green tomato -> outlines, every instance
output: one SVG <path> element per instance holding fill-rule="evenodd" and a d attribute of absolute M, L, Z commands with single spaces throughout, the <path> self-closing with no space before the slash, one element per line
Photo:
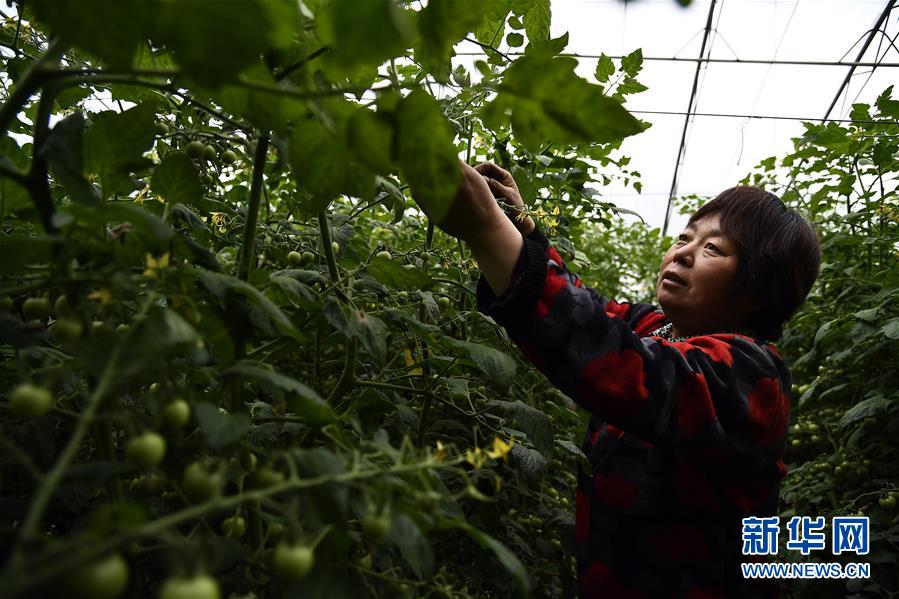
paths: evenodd
<path fill-rule="evenodd" d="M 191 578 L 173 577 L 166 580 L 162 587 L 160 594 L 159 599 L 220 599 L 221 595 L 219 586 L 215 579 L 205 574 L 198 574 Z"/>
<path fill-rule="evenodd" d="M 437 301 L 438 307 L 442 309 L 448 309 L 451 304 L 451 300 L 444 296 L 440 296 Z"/>
<path fill-rule="evenodd" d="M 42 321 L 49 317 L 51 309 L 49 299 L 45 297 L 35 297 L 26 299 L 22 306 L 23 312 L 28 320 L 40 320 Z"/>
<path fill-rule="evenodd" d="M 230 538 L 239 539 L 246 533 L 246 520 L 240 516 L 233 516 L 228 518 L 227 518 L 222 522 L 221 529 L 222 534 Z"/>
<path fill-rule="evenodd" d="M 198 462 L 194 462 L 185 469 L 181 482 L 182 486 L 182 490 L 189 500 L 194 503 L 199 503 L 205 501 L 218 494 L 220 490 L 222 482 L 221 478 L 218 474 L 210 473 L 203 465 Z"/>
<path fill-rule="evenodd" d="M 154 125 L 156 132 L 160 135 L 164 135 L 169 133 L 169 127 L 164 123 L 160 122 L 156 122 Z"/>
<path fill-rule="evenodd" d="M 226 164 L 231 164 L 237 161 L 237 155 L 231 150 L 227 150 L 222 153 L 220 157 L 222 162 Z"/>
<path fill-rule="evenodd" d="M 283 474 L 268 467 L 264 466 L 257 469 L 247 477 L 248 486 L 252 489 L 261 489 L 273 486 L 284 482 L 285 479 Z"/>
<path fill-rule="evenodd" d="M 72 316 L 72 310 L 68 302 L 66 295 L 62 294 L 63 295 L 58 296 L 54 303 L 53 314 L 58 318 L 63 317 Z"/>
<path fill-rule="evenodd" d="M 284 533 L 285 529 L 284 524 L 277 522 L 269 524 L 267 534 L 268 538 L 272 539 L 276 539 L 280 537 Z"/>
<path fill-rule="evenodd" d="M 126 446 L 126 458 L 131 462 L 144 469 L 150 469 L 156 466 L 161 462 L 165 455 L 166 449 L 166 442 L 164 438 L 157 433 L 150 431 L 131 439 Z"/>
<path fill-rule="evenodd" d="M 315 555 L 313 547 L 305 545 L 289 545 L 286 543 L 279 543 L 276 547 L 273 554 L 273 561 L 274 571 L 276 575 L 282 578 L 292 580 L 298 580 L 306 577 L 313 568 L 315 561 Z"/>
<path fill-rule="evenodd" d="M 430 261 L 432 257 L 430 253 L 426 251 L 422 251 L 419 256 L 422 261 L 424 262 L 428 262 Z"/>
<path fill-rule="evenodd" d="M 380 542 L 386 539 L 390 535 L 392 521 L 389 515 L 383 513 L 379 514 L 375 512 L 369 512 L 364 517 L 362 521 L 362 529 L 365 536 L 375 542 Z"/>
<path fill-rule="evenodd" d="M 302 264 L 306 265 L 314 263 L 315 258 L 315 254 L 309 251 L 304 251 L 301 256 L 302 256 Z"/>
<path fill-rule="evenodd" d="M 173 427 L 180 428 L 186 425 L 190 418 L 191 411 L 189 403 L 182 399 L 176 399 L 165 405 L 162 411 L 163 420 L 169 425 Z"/>
<path fill-rule="evenodd" d="M 2 296 L 4 297 L 0 297 L 0 310 L 7 311 L 11 310 L 14 304 L 13 299 L 7 296 Z"/>
<path fill-rule="evenodd" d="M 886 510 L 892 510 L 897 504 L 897 500 L 895 496 L 891 495 L 887 495 L 879 498 L 879 503 L 880 507 Z"/>
<path fill-rule="evenodd" d="M 258 460 L 255 454 L 248 451 L 241 456 L 240 462 L 241 466 L 245 471 L 250 472 L 254 472 L 256 469 L 258 464 Z"/>
<path fill-rule="evenodd" d="M 400 291 L 397 295 L 399 300 L 400 300 L 404 301 L 408 299 L 408 292 L 404 291 Z"/>
<path fill-rule="evenodd" d="M 39 418 L 47 414 L 52 408 L 54 404 L 54 400 L 53 395 L 49 389 L 37 386 L 28 382 L 19 385 L 11 394 L 9 400 L 10 406 L 10 411 L 15 417 L 25 420 L 31 420 Z"/>
<path fill-rule="evenodd" d="M 130 328 L 128 324 L 124 323 L 121 323 L 116 326 L 116 331 L 121 334 L 122 334 L 126 333 L 129 329 Z"/>
<path fill-rule="evenodd" d="M 64 576 L 64 583 L 68 590 L 77 597 L 88 599 L 114 599 L 122 595 L 128 586 L 129 578 L 129 565 L 120 553 L 115 553 L 85 566 L 80 566 Z"/>
<path fill-rule="evenodd" d="M 185 151 L 189 157 L 195 160 L 201 160 L 204 156 L 206 147 L 204 143 L 195 140 L 187 144 Z"/>
<path fill-rule="evenodd" d="M 300 266 L 303 262 L 303 255 L 296 251 L 290 251 L 287 256 L 288 264 L 293 267 Z"/>
<path fill-rule="evenodd" d="M 332 241 L 331 244 L 332 251 L 336 254 L 340 252 L 340 244 L 336 241 Z"/>
<path fill-rule="evenodd" d="M 64 342 L 71 342 L 80 338 L 83 332 L 83 325 L 79 320 L 71 318 L 59 318 L 54 324 L 52 328 L 55 338 Z"/>
<path fill-rule="evenodd" d="M 95 335 L 101 335 L 106 334 L 111 332 L 110 328 L 104 321 L 96 320 L 91 322 L 91 333 Z"/>
<path fill-rule="evenodd" d="M 390 260 L 392 259 L 392 256 L 390 252 L 386 250 L 383 250 L 376 253 L 376 257 L 385 259 Z"/>
<path fill-rule="evenodd" d="M 217 152 L 215 148 L 211 145 L 205 145 L 203 155 L 203 157 L 206 161 L 213 162 L 217 156 Z"/>

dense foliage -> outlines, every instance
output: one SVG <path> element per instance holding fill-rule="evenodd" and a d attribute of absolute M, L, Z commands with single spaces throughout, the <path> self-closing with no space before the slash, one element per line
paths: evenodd
<path fill-rule="evenodd" d="M 89 11 L 76 1 L 31 0 L 3 24 L 5 102 L 0 110 L 0 212 L 2 219 L 0 282 L 2 539 L 3 592 L 27 597 L 54 589 L 89 597 L 276 596 L 571 596 L 573 592 L 573 498 L 583 414 L 528 367 L 497 325 L 472 309 L 477 272 L 463 245 L 435 230 L 410 199 L 413 189 L 437 219 L 455 194 L 459 155 L 472 162 L 492 159 L 512 171 L 537 221 L 571 259 L 586 259 L 577 241 L 592 221 L 613 226 L 611 209 L 588 184 L 618 178 L 639 186 L 617 144 L 646 126 L 622 108 L 626 95 L 641 92 L 639 50 L 619 63 L 601 59 L 592 83 L 575 75 L 576 59 L 560 56 L 568 37 L 549 39 L 550 0 L 393 2 L 258 0 L 221 2 L 150 0 L 98 3 Z M 466 38 L 487 52 L 470 70 L 453 59 L 453 46 Z M 513 61 L 502 49 L 524 48 Z"/>
<path fill-rule="evenodd" d="M 794 152 L 779 160 L 773 157 L 765 160 L 745 182 L 764 185 L 810 217 L 822 241 L 822 269 L 806 304 L 792 321 L 780 345 L 794 374 L 794 407 L 788 457 L 789 473 L 781 492 L 783 518 L 794 515 L 827 516 L 859 513 L 870 517 L 872 575 L 870 580 L 796 585 L 798 592 L 821 592 L 858 597 L 893 597 L 899 588 L 899 511 L 895 510 L 899 493 L 899 380 L 897 374 L 899 347 L 899 202 L 896 183 L 899 176 L 899 105 L 890 86 L 872 105 L 854 104 L 850 123 L 805 124 L 805 133 L 794 141 Z"/>

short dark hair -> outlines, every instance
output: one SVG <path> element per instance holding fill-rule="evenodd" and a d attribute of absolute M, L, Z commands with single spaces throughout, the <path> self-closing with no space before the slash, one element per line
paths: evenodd
<path fill-rule="evenodd" d="M 726 190 L 700 208 L 690 217 L 689 225 L 707 216 L 718 214 L 721 231 L 735 243 L 739 257 L 736 281 L 732 297 L 746 295 L 758 302 L 761 308 L 752 314 L 747 326 L 756 334 L 769 341 L 776 341 L 782 336 L 784 325 L 804 302 L 819 272 L 821 257 L 820 243 L 817 234 L 807 219 L 794 209 L 787 207 L 779 197 L 758 187 L 748 186 L 737 186 Z"/>

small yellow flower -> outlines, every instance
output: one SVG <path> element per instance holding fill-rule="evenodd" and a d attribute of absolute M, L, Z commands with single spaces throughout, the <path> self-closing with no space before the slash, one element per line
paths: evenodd
<path fill-rule="evenodd" d="M 169 265 L 170 253 L 167 252 L 157 259 L 152 254 L 146 253 L 146 263 L 147 267 L 143 274 L 145 276 L 152 278 L 158 278 L 158 272 L 168 267 Z"/>
<path fill-rule="evenodd" d="M 466 461 L 477 469 L 482 468 L 485 458 L 484 454 L 481 448 L 475 448 L 473 452 L 471 449 L 466 450 Z"/>
<path fill-rule="evenodd" d="M 534 210 L 534 215 L 538 217 L 538 218 L 542 218 L 546 216 L 546 214 L 545 210 L 541 207 L 539 207 L 535 212 Z"/>
<path fill-rule="evenodd" d="M 505 442 L 498 437 L 494 437 L 492 448 L 486 452 L 487 456 L 493 459 L 497 459 L 501 457 L 508 464 L 508 455 L 514 443 L 514 439 L 510 439 L 509 443 Z"/>
<path fill-rule="evenodd" d="M 559 215 L 560 213 L 560 209 L 557 207 L 555 207 L 551 212 L 552 215 Z"/>
<path fill-rule="evenodd" d="M 93 292 L 88 295 L 88 299 L 92 299 L 99 300 L 101 304 L 105 304 L 112 300 L 112 295 L 109 289 L 105 287 Z"/>
<path fill-rule="evenodd" d="M 548 221 L 547 222 L 547 226 L 551 228 L 557 227 L 559 225 L 559 221 L 557 219 L 553 218 Z"/>
<path fill-rule="evenodd" d="M 225 233 L 228 225 L 230 225 L 232 218 L 228 217 L 225 213 L 219 212 L 211 212 L 211 218 L 212 224 L 216 227 L 219 233 Z"/>
<path fill-rule="evenodd" d="M 437 439 L 436 446 L 436 450 L 434 454 L 434 459 L 440 461 L 446 458 L 447 453 L 445 448 L 441 441 Z"/>

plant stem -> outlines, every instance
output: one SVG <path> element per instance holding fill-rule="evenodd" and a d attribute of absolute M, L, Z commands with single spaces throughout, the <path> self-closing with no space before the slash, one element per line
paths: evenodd
<path fill-rule="evenodd" d="M 420 417 L 417 438 L 419 447 L 423 447 L 427 420 L 431 405 L 433 395 L 426 395 L 423 402 Z M 430 381 L 429 355 L 430 351 L 426 343 L 423 343 L 422 352 L 422 375 L 426 380 Z M 432 246 L 434 231 L 434 224 L 429 218 L 426 235 L 425 250 L 429 252 Z M 424 304 L 419 305 L 419 321 L 426 324 L 427 314 Z M 426 261 L 423 266 L 423 269 L 427 274 L 428 264 Z"/>
<path fill-rule="evenodd" d="M 253 171 L 245 225 L 243 241 L 240 258 L 238 278 L 244 281 L 248 278 L 249 270 L 252 263 L 253 252 L 260 201 L 264 180 L 263 178 L 269 141 L 269 136 L 267 132 L 259 137 L 254 155 Z"/>
<path fill-rule="evenodd" d="M 33 141 L 32 162 L 27 177 L 27 188 L 40 218 L 43 228 L 47 234 L 54 234 L 56 229 L 53 223 L 54 206 L 49 186 L 48 169 L 46 161 L 41 155 L 41 151 L 49 134 L 49 120 L 55 100 L 60 88 L 57 84 L 49 84 L 44 87 L 38 104 Z"/>

